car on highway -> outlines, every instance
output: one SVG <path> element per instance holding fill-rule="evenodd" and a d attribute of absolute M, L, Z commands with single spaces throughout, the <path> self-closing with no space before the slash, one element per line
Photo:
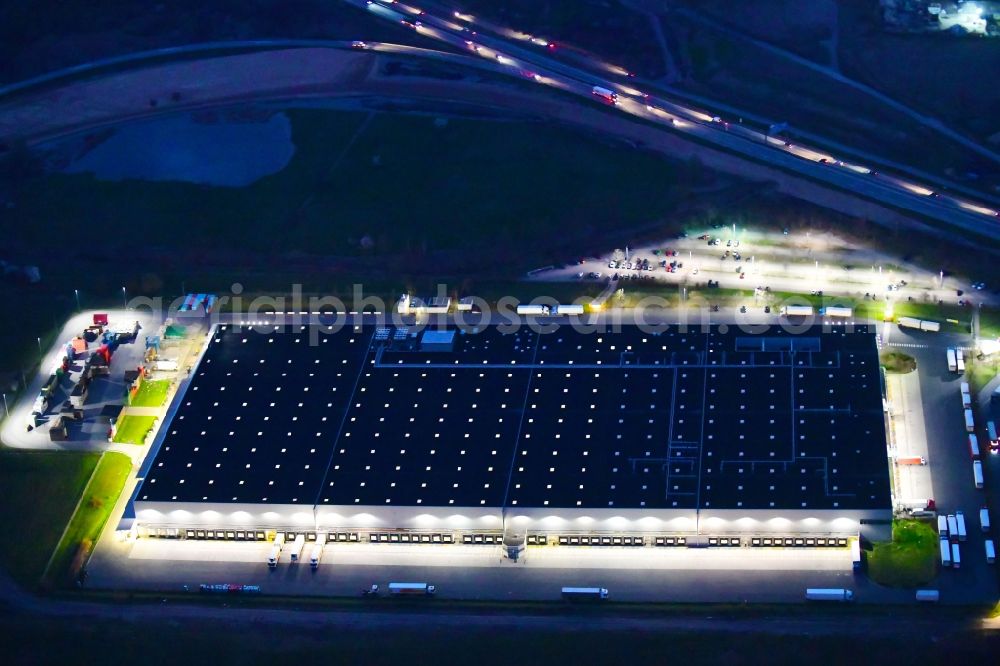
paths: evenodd
<path fill-rule="evenodd" d="M 363 41 L 357 40 L 351 42 L 351 44 L 352 48 L 363 49 L 367 48 L 367 43 Z"/>

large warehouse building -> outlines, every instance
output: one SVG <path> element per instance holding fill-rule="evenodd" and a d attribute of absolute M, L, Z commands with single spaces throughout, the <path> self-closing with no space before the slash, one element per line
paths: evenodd
<path fill-rule="evenodd" d="M 341 328 L 218 325 L 187 387 L 177 398 L 143 468 L 132 506 L 140 535 L 258 538 L 272 530 L 317 534 L 340 540 L 541 543 L 723 543 L 760 545 L 781 536 L 830 543 L 861 532 L 872 538 L 888 538 L 892 513 L 878 354 L 873 333 L 867 326 L 812 328 L 794 335 L 778 329 L 755 335 L 716 326 L 707 331 L 647 333 L 634 327 L 594 334 L 565 326 L 545 335 L 525 327 L 506 333 L 493 326 L 471 331 L 349 325 Z"/>

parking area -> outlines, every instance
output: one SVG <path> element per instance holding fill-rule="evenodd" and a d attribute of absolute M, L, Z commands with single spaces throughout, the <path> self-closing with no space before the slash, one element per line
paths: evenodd
<path fill-rule="evenodd" d="M 935 500 L 938 514 L 965 513 L 967 539 L 958 543 L 962 559 L 960 568 L 942 567 L 935 581 L 927 587 L 940 588 L 943 598 L 965 599 L 968 603 L 995 601 L 998 591 L 996 565 L 986 563 L 984 540 L 994 535 L 985 535 L 979 527 L 979 509 L 987 503 L 987 496 L 996 490 L 975 488 L 968 436 L 965 425 L 960 388 L 963 377 L 948 369 L 946 353 L 948 347 L 968 347 L 968 336 L 939 333 L 913 332 L 893 326 L 886 337 L 888 341 L 916 359 L 925 435 L 927 465 L 910 473 L 903 491 L 922 492 L 921 476 L 926 475 L 929 483 L 927 496 Z M 986 468 L 995 468 L 998 457 L 983 453 Z M 917 431 L 920 427 L 919 418 L 909 418 L 906 427 Z"/>
<path fill-rule="evenodd" d="M 797 293 L 807 284 L 816 293 L 882 301 L 889 292 L 898 301 L 953 303 L 974 294 L 977 302 L 994 303 L 994 294 L 964 280 L 935 273 L 828 233 L 799 230 L 785 233 L 717 225 L 710 228 L 689 229 L 685 237 L 665 239 L 661 243 L 616 249 L 598 257 L 586 257 L 571 265 L 531 271 L 529 277 L 538 280 L 610 280 L 620 287 L 656 284 L 691 288 L 710 287 L 745 290 L 758 288 L 762 292 Z"/>
<path fill-rule="evenodd" d="M 265 564 L 270 545 L 265 542 L 190 542 L 161 539 L 141 539 L 135 542 L 104 541 L 90 562 L 87 588 L 192 589 L 203 583 L 259 584 L 266 594 L 351 596 L 375 582 L 381 586 L 390 581 L 422 581 L 437 585 L 439 597 L 460 599 L 557 600 L 562 585 L 607 586 L 615 599 L 634 601 L 800 601 L 807 586 L 865 588 L 868 600 L 912 596 L 876 589 L 852 571 L 849 549 L 701 549 L 529 547 L 523 558 L 516 563 L 503 557 L 499 546 L 332 544 L 325 546 L 320 564 L 314 571 L 307 563 L 281 562 L 273 571 Z"/>

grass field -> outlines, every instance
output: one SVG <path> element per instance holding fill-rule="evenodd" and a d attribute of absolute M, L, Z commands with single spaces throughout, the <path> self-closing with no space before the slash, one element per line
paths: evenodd
<path fill-rule="evenodd" d="M 893 542 L 875 544 L 874 549 L 868 554 L 868 573 L 875 582 L 892 587 L 915 587 L 926 583 L 933 579 L 937 572 L 937 557 L 938 541 L 936 531 L 926 523 L 915 520 L 898 520 L 893 523 Z"/>
<path fill-rule="evenodd" d="M 144 441 L 147 434 L 153 427 L 156 417 L 151 416 L 131 415 L 127 415 L 123 417 L 115 435 L 113 441 L 117 443 L 129 443 L 141 445 Z"/>
<path fill-rule="evenodd" d="M 45 572 L 46 581 L 56 585 L 61 585 L 65 573 L 81 544 L 86 541 L 92 544 L 96 542 L 120 495 L 131 468 L 131 461 L 126 455 L 111 452 L 102 454 L 92 477 L 83 492 L 77 509 L 70 520 L 65 532 L 54 552 L 49 569 Z"/>
<path fill-rule="evenodd" d="M 568 130 L 537 123 L 452 119 L 440 127 L 428 116 L 375 115 L 359 134 L 363 113 L 311 109 L 289 111 L 296 153 L 284 170 L 241 188 L 210 187 L 179 182 L 101 181 L 89 174 L 51 174 L 24 186 L 10 221 L 25 243 L 36 243 L 98 220 L 115 220 L 115 233 L 107 242 L 122 249 L 152 243 L 165 249 L 190 249 L 189 233 L 165 233 L 181 222 L 208 247 L 223 242 L 230 251 L 249 251 L 350 254 L 375 257 L 392 253 L 429 256 L 440 250 L 478 251 L 513 262 L 536 244 L 585 237 L 648 222 L 667 213 L 678 200 L 675 184 L 684 168 L 649 154 L 601 143 Z"/>
<path fill-rule="evenodd" d="M 62 531 L 72 515 L 75 506 L 100 457 L 98 453 L 44 452 L 21 452 L 4 448 L 0 452 L 0 512 L 3 517 L 3 529 L 9 538 L 16 539 L 17 547 L 7 549 L 1 565 L 22 585 L 31 586 L 40 579 L 46 563 L 58 542 Z"/>
<path fill-rule="evenodd" d="M 159 407 L 163 405 L 171 384 L 171 380 L 144 380 L 130 404 L 136 407 Z"/>

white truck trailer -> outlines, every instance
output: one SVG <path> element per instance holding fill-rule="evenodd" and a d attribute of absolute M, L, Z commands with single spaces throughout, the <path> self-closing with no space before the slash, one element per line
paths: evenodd
<path fill-rule="evenodd" d="M 982 532 L 987 533 L 989 532 L 991 528 L 988 508 L 984 507 L 979 510 L 979 516 L 981 527 Z"/>
<path fill-rule="evenodd" d="M 950 539 L 955 540 L 958 538 L 957 518 L 954 514 L 947 515 L 948 529 L 948 535 Z"/>
<path fill-rule="evenodd" d="M 975 425 L 973 413 L 971 409 L 965 409 L 964 412 L 965 426 L 967 431 L 971 433 L 975 431 Z"/>
<path fill-rule="evenodd" d="M 961 349 L 956 349 L 956 362 L 957 366 L 956 371 L 959 374 L 965 374 L 965 364 L 964 357 L 963 353 Z"/>
<path fill-rule="evenodd" d="M 850 590 L 840 588 L 806 588 L 805 599 L 813 601 L 842 602 L 849 602 L 854 600 L 854 593 Z"/>
<path fill-rule="evenodd" d="M 915 600 L 918 602 L 929 602 L 931 603 L 938 602 L 940 597 L 938 590 L 928 589 L 924 590 L 917 590 L 915 594 Z"/>
<path fill-rule="evenodd" d="M 939 536 L 943 538 L 947 538 L 949 534 L 949 530 L 948 525 L 947 516 L 943 515 L 937 515 L 937 525 Z"/>
<path fill-rule="evenodd" d="M 520 304 L 516 306 L 516 314 L 520 315 L 541 316 L 545 316 L 550 314 L 550 308 L 548 305 L 538 304 Z"/>
<path fill-rule="evenodd" d="M 853 313 L 853 309 L 848 307 L 838 306 L 831 306 L 829 307 L 825 307 L 820 310 L 821 315 L 829 317 L 833 317 L 850 318 Z"/>
<path fill-rule="evenodd" d="M 553 314 L 560 315 L 578 316 L 584 314 L 584 306 L 581 304 L 557 304 L 554 309 Z"/>
<path fill-rule="evenodd" d="M 957 361 L 956 350 L 953 348 L 948 348 L 946 353 L 947 357 L 948 368 L 950 372 L 957 372 Z"/>
<path fill-rule="evenodd" d="M 302 553 L 305 543 L 305 536 L 301 534 L 298 534 L 289 549 L 290 558 L 291 562 L 298 562 L 301 558 Z"/>
<path fill-rule="evenodd" d="M 943 567 L 951 567 L 951 544 L 947 538 L 940 538 L 939 542 L 940 552 L 940 560 Z"/>
<path fill-rule="evenodd" d="M 566 599 L 580 599 L 603 600 L 607 599 L 609 594 L 607 588 L 589 587 L 563 587 L 561 590 L 562 597 Z"/>
<path fill-rule="evenodd" d="M 276 542 L 273 544 L 267 560 L 268 567 L 272 569 L 276 568 L 279 561 L 282 547 L 282 545 Z"/>
<path fill-rule="evenodd" d="M 391 582 L 388 586 L 388 591 L 391 596 L 430 596 L 435 594 L 436 590 L 434 585 L 430 585 L 426 583 L 397 583 Z"/>
<path fill-rule="evenodd" d="M 810 316 L 814 314 L 814 310 L 812 306 L 792 305 L 781 307 L 779 312 L 781 316 Z"/>
<path fill-rule="evenodd" d="M 975 460 L 977 461 L 973 461 L 973 466 L 974 484 L 977 489 L 982 489 L 984 486 L 984 480 L 981 461 Z"/>
<path fill-rule="evenodd" d="M 966 525 L 964 516 L 964 512 L 959 510 L 955 514 L 958 538 L 959 541 L 966 541 L 967 539 Z"/>

